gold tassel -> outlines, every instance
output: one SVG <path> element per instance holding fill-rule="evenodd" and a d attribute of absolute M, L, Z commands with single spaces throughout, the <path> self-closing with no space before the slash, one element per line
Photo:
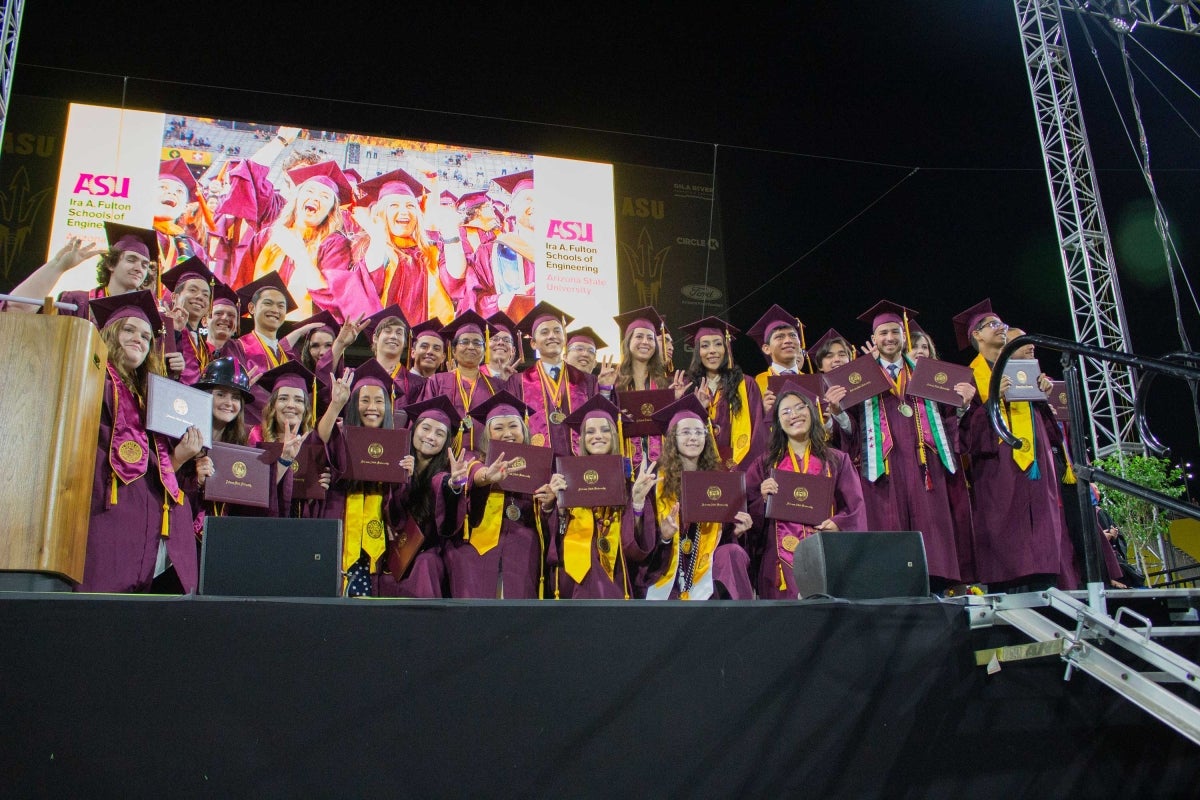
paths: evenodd
<path fill-rule="evenodd" d="M 778 588 L 782 591 L 786 590 L 787 586 L 786 579 L 782 565 L 782 562 L 777 562 L 777 567 L 779 572 L 779 576 L 780 582 Z"/>
<path fill-rule="evenodd" d="M 164 497 L 162 522 L 160 534 L 165 538 L 169 536 L 169 505 L 168 494 L 164 488 Z"/>
<path fill-rule="evenodd" d="M 117 477 L 114 471 L 112 475 L 111 491 L 110 496 L 110 506 L 115 506 L 118 502 L 118 490 Z"/>
<path fill-rule="evenodd" d="M 912 347 L 912 343 L 910 330 L 909 319 L 907 315 L 907 311 L 903 311 L 903 330 L 905 338 L 905 352 L 911 351 Z"/>
<path fill-rule="evenodd" d="M 534 519 L 539 541 L 539 576 L 538 599 L 544 599 L 545 593 L 545 556 L 546 546 L 541 517 L 541 506 L 539 501 L 534 500 Z"/>
<path fill-rule="evenodd" d="M 317 423 L 317 381 L 315 375 L 312 382 L 312 390 L 310 408 L 310 420 L 309 425 L 310 429 L 315 428 Z"/>
<path fill-rule="evenodd" d="M 485 340 L 483 364 L 490 364 L 490 327 L 485 324 L 484 329 L 484 336 Z"/>

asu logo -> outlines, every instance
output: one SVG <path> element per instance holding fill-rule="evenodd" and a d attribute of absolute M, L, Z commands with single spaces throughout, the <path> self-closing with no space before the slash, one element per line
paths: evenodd
<path fill-rule="evenodd" d="M 714 485 L 707 488 L 706 493 L 709 500 L 716 501 L 722 497 L 722 490 L 717 486 Z"/>
<path fill-rule="evenodd" d="M 522 457 L 517 457 L 510 462 L 509 467 L 511 471 L 516 472 L 523 470 L 527 467 L 527 461 Z"/>
<path fill-rule="evenodd" d="M 807 488 L 803 487 L 798 487 L 794 489 L 793 494 L 794 499 L 799 502 L 804 502 L 809 496 L 809 492 Z"/>
<path fill-rule="evenodd" d="M 233 474 L 237 479 L 241 479 L 245 477 L 247 473 L 247 468 L 245 463 L 241 461 L 235 461 L 231 466 L 231 470 Z"/>
<path fill-rule="evenodd" d="M 89 173 L 79 173 L 73 192 L 75 194 L 85 193 L 90 195 L 120 198 L 129 198 L 130 179 L 111 175 L 96 175 Z"/>
<path fill-rule="evenodd" d="M 948 375 L 944 372 L 938 371 L 934 376 L 934 382 L 939 385 L 943 385 L 947 383 L 948 379 Z"/>
<path fill-rule="evenodd" d="M 649 418 L 654 413 L 656 409 L 652 403 L 646 402 L 641 405 L 640 410 L 641 414 L 645 417 Z"/>
<path fill-rule="evenodd" d="M 862 383 L 863 379 L 862 375 L 857 372 L 853 372 L 849 374 L 847 379 L 850 384 L 856 386 Z"/>
<path fill-rule="evenodd" d="M 583 475 L 584 482 L 589 485 L 595 484 L 599 479 L 598 471 L 589 469 Z"/>
<path fill-rule="evenodd" d="M 368 455 L 376 459 L 380 457 L 384 454 L 384 447 L 379 443 L 372 443 L 368 445 L 367 450 Z"/>
<path fill-rule="evenodd" d="M 548 239 L 554 238 L 569 241 L 594 242 L 593 225 L 590 223 L 553 219 L 549 221 L 546 237 Z"/>
<path fill-rule="evenodd" d="M 181 398 L 177 398 L 172 402 L 172 407 L 175 412 L 180 415 L 185 415 L 188 413 L 189 407 L 185 399 Z"/>

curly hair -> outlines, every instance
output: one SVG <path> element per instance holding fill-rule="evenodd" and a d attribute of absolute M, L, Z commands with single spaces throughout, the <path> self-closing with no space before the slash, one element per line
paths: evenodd
<path fill-rule="evenodd" d="M 670 426 L 663 440 L 658 469 L 661 485 L 662 497 L 679 498 L 681 490 L 681 477 L 683 470 L 682 457 L 678 450 L 676 442 L 677 423 Z M 705 446 L 698 459 L 697 469 L 705 471 L 719 469 L 720 460 L 714 438 L 706 425 Z"/>
<path fill-rule="evenodd" d="M 107 251 L 101 254 L 96 266 L 96 272 L 97 286 L 107 287 L 116 265 L 125 251 L 111 246 Z M 152 258 L 145 279 L 138 289 L 145 289 L 154 285 L 158 271 L 158 264 Z"/>

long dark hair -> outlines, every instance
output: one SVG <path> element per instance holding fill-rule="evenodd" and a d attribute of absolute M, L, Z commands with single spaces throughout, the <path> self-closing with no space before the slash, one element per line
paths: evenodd
<path fill-rule="evenodd" d="M 731 412 L 735 414 L 741 410 L 741 401 L 739 391 L 744 379 L 744 374 L 741 368 L 732 362 L 732 357 L 729 340 L 725 340 L 726 356 L 726 363 L 722 364 L 718 371 L 721 389 L 730 407 Z M 688 370 L 688 376 L 693 390 L 703 384 L 707 373 L 700 359 L 700 349 L 698 345 L 694 349 L 691 363 Z"/>
<path fill-rule="evenodd" d="M 408 510 L 423 532 L 431 530 L 435 524 L 433 478 L 439 474 L 449 472 L 449 462 L 448 451 L 452 441 L 452 431 L 447 431 L 447 435 L 441 451 L 429 458 L 424 467 L 417 466 L 412 475 L 408 497 Z"/>
<path fill-rule="evenodd" d="M 816 407 L 810 398 L 799 392 L 788 390 L 777 397 L 772 412 L 769 445 L 763 466 L 768 470 L 779 462 L 788 451 L 788 435 L 783 431 L 779 418 L 779 410 L 783 400 L 789 397 L 798 397 L 809 410 L 811 417 L 809 440 L 809 452 L 824 461 L 829 449 L 827 433 Z"/>
<path fill-rule="evenodd" d="M 362 426 L 362 421 L 358 411 L 359 395 L 364 387 L 360 387 L 354 390 L 343 411 L 344 424 L 352 426 Z M 394 425 L 392 392 L 384 388 L 384 417 L 381 427 L 387 429 L 392 429 Z"/>
<path fill-rule="evenodd" d="M 630 342 L 633 332 L 639 328 L 630 327 L 622 338 L 620 349 L 621 357 L 614 388 L 619 392 L 635 390 L 641 388 L 634 385 L 633 360 L 630 348 Z M 647 364 L 647 373 L 648 389 L 656 386 L 663 387 L 669 383 L 667 367 L 664 361 L 661 337 L 656 335 L 655 339 L 656 345 L 655 350 Z"/>

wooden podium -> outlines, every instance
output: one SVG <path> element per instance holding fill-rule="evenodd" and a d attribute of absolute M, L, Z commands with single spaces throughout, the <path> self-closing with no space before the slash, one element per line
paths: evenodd
<path fill-rule="evenodd" d="M 21 586 L 11 580 L 23 574 L 79 583 L 83 576 L 107 350 L 94 324 L 78 317 L 10 312 L 0 313 L 0 419 L 6 432 L 0 450 L 0 577 L 9 578 L 5 586 Z"/>

